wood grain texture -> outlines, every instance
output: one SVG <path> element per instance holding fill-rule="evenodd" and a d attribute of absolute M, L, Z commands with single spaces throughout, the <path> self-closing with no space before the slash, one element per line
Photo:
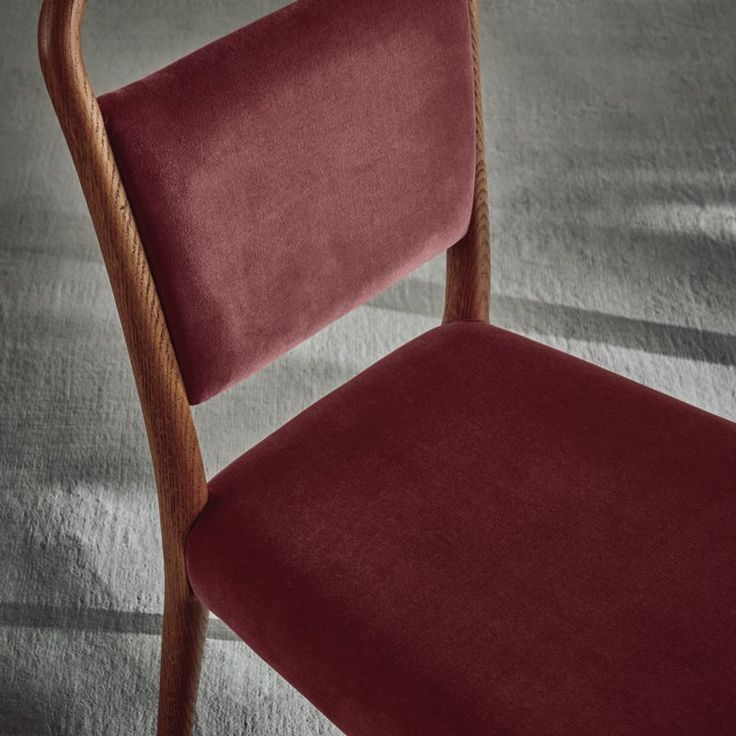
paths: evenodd
<path fill-rule="evenodd" d="M 480 66 L 480 53 L 478 0 L 468 0 L 471 28 L 471 36 L 475 86 L 476 167 L 475 178 L 475 192 L 469 228 L 465 237 L 447 251 L 444 323 L 460 320 L 473 320 L 488 321 L 490 308 L 490 239 L 487 178 L 485 154 L 482 85 Z"/>
<path fill-rule="evenodd" d="M 185 568 L 185 542 L 192 523 L 207 500 L 207 486 L 197 437 L 189 405 L 158 297 L 82 56 L 80 34 L 86 0 L 45 0 L 41 11 L 38 40 L 41 64 L 48 91 L 70 148 L 98 238 L 117 305 L 144 414 L 157 485 L 165 571 L 165 597 L 158 735 L 185 736 L 192 732 L 194 709 L 208 612 L 191 592 Z"/>

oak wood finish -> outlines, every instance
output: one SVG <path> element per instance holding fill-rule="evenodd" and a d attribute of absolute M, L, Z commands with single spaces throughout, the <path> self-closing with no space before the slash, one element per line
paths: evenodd
<path fill-rule="evenodd" d="M 447 251 L 444 323 L 460 320 L 470 320 L 489 321 L 490 301 L 490 238 L 488 208 L 488 195 L 485 153 L 479 31 L 478 0 L 468 0 L 471 28 L 471 39 L 474 70 L 476 145 L 475 193 L 469 228 L 465 237 Z"/>
<path fill-rule="evenodd" d="M 118 309 L 144 415 L 157 487 L 164 559 L 165 591 L 157 736 L 187 736 L 193 732 L 194 712 L 208 613 L 190 589 L 185 566 L 185 544 L 188 532 L 207 499 L 207 487 L 198 441 L 189 404 L 154 283 L 85 65 L 81 48 L 81 25 L 87 0 L 43 0 L 38 36 L 41 65 L 48 91 L 70 149 L 96 231 Z M 486 173 L 483 137 L 483 115 L 479 69 L 478 0 L 468 0 L 471 21 L 475 83 L 476 152 L 475 194 L 469 233 L 448 251 L 445 322 L 463 319 L 488 320 L 490 267 Z"/>
<path fill-rule="evenodd" d="M 192 523 L 206 502 L 207 488 L 199 446 L 188 401 L 155 287 L 83 60 L 80 33 L 86 0 L 43 0 L 38 37 L 41 64 L 46 84 L 71 152 L 97 234 L 121 320 L 145 420 L 158 493 L 165 573 L 165 597 L 160 680 L 158 736 L 185 736 L 191 732 L 208 613 L 190 590 L 185 567 L 184 543 Z"/>

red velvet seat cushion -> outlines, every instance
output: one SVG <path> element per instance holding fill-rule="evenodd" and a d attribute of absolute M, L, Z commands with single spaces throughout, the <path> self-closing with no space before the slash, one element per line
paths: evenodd
<path fill-rule="evenodd" d="M 712 736 L 736 731 L 736 426 L 591 365 L 502 330 L 478 323 L 457 323 L 434 330 L 403 347 L 297 417 L 220 473 L 211 483 L 211 497 L 187 543 L 189 572 L 195 592 L 216 613 L 350 736 Z"/>
<path fill-rule="evenodd" d="M 105 124 L 147 255 L 190 401 L 199 403 L 246 376 L 458 240 L 467 232 L 474 186 L 475 140 L 473 73 L 467 0 L 300 0 L 205 47 L 154 74 L 98 99 Z"/>

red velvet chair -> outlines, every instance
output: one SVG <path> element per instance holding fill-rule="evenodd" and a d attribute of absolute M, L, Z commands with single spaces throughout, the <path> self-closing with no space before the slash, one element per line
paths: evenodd
<path fill-rule="evenodd" d="M 84 68 L 79 41 L 84 0 L 44 0 L 39 35 L 43 72 L 81 180 L 115 293 L 145 416 L 158 486 L 165 565 L 165 602 L 158 734 L 190 734 L 208 610 L 212 610 L 343 730 L 353 736 L 703 735 L 736 733 L 736 425 L 488 323 L 489 260 L 476 0 L 301 0 L 123 89 L 96 99 Z M 445 323 L 404 346 L 308 409 L 206 483 L 190 408 L 243 378 L 443 249 L 449 255 Z"/>

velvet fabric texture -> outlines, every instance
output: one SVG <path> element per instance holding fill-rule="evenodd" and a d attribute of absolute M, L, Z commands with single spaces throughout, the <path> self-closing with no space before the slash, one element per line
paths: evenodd
<path fill-rule="evenodd" d="M 211 497 L 188 539 L 188 569 L 196 595 L 350 736 L 705 736 L 736 731 L 736 425 L 525 338 L 479 323 L 445 325 L 407 344 L 298 416 L 217 475 L 210 484 Z"/>
<path fill-rule="evenodd" d="M 105 124 L 144 244 L 191 403 L 201 402 L 254 371 L 462 237 L 469 223 L 474 183 L 475 147 L 473 76 L 467 0 L 301 0 L 190 55 L 155 74 L 99 99 Z"/>

